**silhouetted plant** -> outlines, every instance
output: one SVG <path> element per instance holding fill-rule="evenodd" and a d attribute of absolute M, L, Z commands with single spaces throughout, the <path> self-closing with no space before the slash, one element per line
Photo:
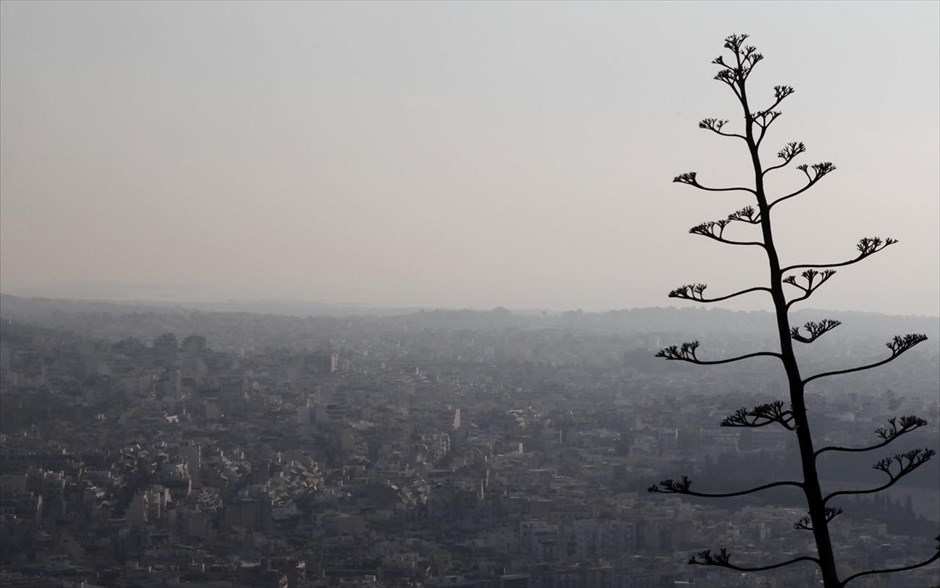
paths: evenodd
<path fill-rule="evenodd" d="M 723 45 L 731 53 L 731 62 L 720 56 L 712 62 L 720 68 L 715 78 L 729 87 L 744 111 L 742 133 L 728 131 L 728 120 L 709 118 L 700 121 L 699 128 L 746 142 L 753 168 L 754 186 L 714 187 L 702 185 L 695 170 L 675 176 L 674 182 L 713 192 L 739 191 L 751 194 L 757 204 L 745 206 L 721 220 L 704 222 L 690 229 L 690 233 L 726 244 L 759 247 L 765 251 L 771 279 L 767 286 L 756 286 L 714 298 L 705 298 L 706 283 L 685 284 L 671 291 L 668 296 L 705 303 L 721 301 L 753 292 L 768 292 L 773 300 L 780 351 L 761 351 L 726 359 L 704 359 L 699 356 L 700 342 L 693 341 L 662 348 L 656 357 L 702 365 L 717 365 L 762 356 L 773 357 L 781 361 L 788 381 L 789 405 L 780 400 L 739 410 L 722 420 L 721 426 L 754 428 L 777 424 L 797 436 L 803 481 L 779 481 L 739 491 L 718 493 L 693 490 L 690 478 L 666 479 L 648 489 L 652 492 L 716 498 L 740 496 L 780 486 L 793 486 L 802 489 L 809 512 L 794 523 L 794 528 L 813 532 L 817 554 L 763 566 L 743 566 L 731 563 L 731 554 L 725 549 L 700 551 L 690 557 L 689 564 L 722 567 L 737 571 L 752 572 L 770 570 L 805 561 L 818 565 L 825 588 L 842 588 L 854 579 L 869 575 L 901 572 L 922 567 L 940 559 L 940 548 L 926 559 L 903 567 L 868 570 L 839 579 L 828 526 L 843 510 L 827 504 L 838 496 L 871 494 L 885 490 L 933 458 L 934 450 L 918 448 L 879 460 L 873 467 L 886 475 L 888 480 L 878 487 L 859 490 L 842 490 L 822 495 L 817 468 L 817 458 L 824 452 L 864 452 L 882 448 L 901 436 L 927 424 L 916 415 L 888 419 L 888 426 L 875 430 L 879 443 L 861 447 L 828 446 L 815 450 L 809 424 L 804 394 L 807 384 L 817 379 L 875 368 L 892 361 L 927 338 L 922 333 L 896 336 L 886 344 L 891 354 L 883 360 L 857 367 L 830 371 L 804 378 L 795 357 L 793 341 L 810 344 L 842 323 L 828 318 L 805 323 L 802 328 L 790 326 L 788 312 L 794 304 L 807 299 L 836 274 L 833 268 L 852 265 L 898 242 L 894 238 L 864 237 L 857 244 L 858 255 L 845 261 L 781 266 L 774 241 L 770 212 L 775 206 L 805 192 L 837 168 L 830 162 L 796 166 L 805 176 L 805 184 L 794 192 L 771 199 L 765 190 L 764 180 L 768 173 L 783 168 L 807 150 L 802 142 L 788 142 L 776 155 L 782 162 L 765 168 L 759 150 L 769 127 L 782 114 L 774 109 L 795 90 L 789 86 L 774 86 L 774 100 L 766 109 L 752 110 L 746 83 L 755 65 L 764 58 L 753 46 L 744 45 L 748 35 L 730 35 Z M 726 235 L 734 222 L 759 226 L 762 238 L 752 241 L 731 239 Z M 784 290 L 785 284 L 801 292 L 789 298 Z"/>

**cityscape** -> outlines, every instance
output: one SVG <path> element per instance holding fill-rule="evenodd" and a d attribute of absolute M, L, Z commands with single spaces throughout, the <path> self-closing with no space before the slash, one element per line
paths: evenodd
<path fill-rule="evenodd" d="M 674 366 L 652 356 L 663 341 L 697 330 L 707 348 L 724 354 L 766 343 L 770 314 L 713 310 L 643 309 L 603 313 L 516 313 L 509 311 L 431 311 L 387 316 L 311 317 L 205 311 L 126 304 L 24 299 L 4 295 L 0 374 L 2 385 L 2 586 L 510 586 L 543 587 L 803 586 L 809 571 L 799 566 L 750 575 L 685 565 L 688 554 L 704 547 L 733 545 L 747 561 L 768 562 L 811 550 L 811 536 L 793 526 L 803 513 L 798 493 L 775 489 L 750 498 L 714 500 L 649 494 L 649 485 L 685 472 L 704 488 L 735 489 L 800 471 L 785 430 L 722 428 L 721 420 L 742 406 L 780 397 L 779 366 L 759 361 L 732 367 Z M 907 446 L 938 447 L 940 359 L 936 319 L 848 313 L 852 344 L 823 346 L 806 365 L 819 370 L 876 356 L 879 337 L 903 326 L 927 331 L 929 342 L 890 368 L 833 379 L 813 390 L 823 445 L 868 440 L 891 417 L 918 413 L 930 423 L 906 437 Z M 909 561 L 929 552 L 940 522 L 935 461 L 884 494 L 844 500 L 833 531 L 842 561 L 855 570 Z M 878 486 L 873 455 L 827 461 L 826 482 L 854 488 Z M 940 570 L 935 564 L 904 574 L 902 584 L 877 575 L 858 582 L 862 586 L 934 587 Z"/>
<path fill-rule="evenodd" d="M 0 588 L 940 588 L 940 10 L 937 0 L 705 1 L 200 1 L 0 0 Z"/>

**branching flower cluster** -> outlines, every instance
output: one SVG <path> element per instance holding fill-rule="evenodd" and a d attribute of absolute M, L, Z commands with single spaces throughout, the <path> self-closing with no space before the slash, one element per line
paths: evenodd
<path fill-rule="evenodd" d="M 718 302 L 739 296 L 747 293 L 759 291 L 769 292 L 769 289 L 764 287 L 754 287 L 742 290 L 716 298 L 705 298 L 703 294 L 708 285 L 699 282 L 698 284 L 688 284 L 680 286 L 670 291 L 668 295 L 671 298 L 675 298 L 691 300 L 704 303 Z"/>
<path fill-rule="evenodd" d="M 912 415 L 899 417 L 901 419 L 891 418 L 888 419 L 888 426 L 876 429 L 875 435 L 885 441 L 890 441 L 901 435 L 928 424 L 925 419 Z"/>
<path fill-rule="evenodd" d="M 840 321 L 826 318 L 817 323 L 812 321 L 805 323 L 803 328 L 808 332 L 809 336 L 804 336 L 800 334 L 799 327 L 792 327 L 790 331 L 791 338 L 802 343 L 811 343 L 826 333 L 842 324 Z"/>
<path fill-rule="evenodd" d="M 704 191 L 718 192 L 739 191 L 743 191 L 755 194 L 754 190 L 750 188 L 737 186 L 738 187 L 722 187 L 718 188 L 705 186 L 699 183 L 697 177 L 697 172 L 693 171 L 689 171 L 678 175 L 673 178 L 673 182 L 690 185 Z"/>
<path fill-rule="evenodd" d="M 793 430 L 793 412 L 789 409 L 784 409 L 784 401 L 775 401 L 770 403 L 761 404 L 749 409 L 743 408 L 739 409 L 721 421 L 721 427 L 744 427 L 757 428 L 776 423 L 789 430 Z"/>
<path fill-rule="evenodd" d="M 735 362 L 755 357 L 766 356 L 781 359 L 780 353 L 764 351 L 759 351 L 736 357 L 728 358 L 717 360 L 702 360 L 697 357 L 696 350 L 700 345 L 698 341 L 691 342 L 685 342 L 678 346 L 674 345 L 666 347 L 657 352 L 654 356 L 666 359 L 683 361 L 700 365 L 717 365 Z M 767 290 L 764 288 L 754 288 L 748 290 L 739 292 L 725 297 L 726 298 L 740 294 L 747 291 L 760 290 Z"/>
<path fill-rule="evenodd" d="M 805 145 L 801 142 L 789 142 L 778 152 L 777 157 L 784 160 L 787 163 L 793 160 L 798 155 L 805 152 Z"/>
<path fill-rule="evenodd" d="M 691 565 L 699 565 L 720 566 L 727 567 L 730 563 L 730 555 L 725 548 L 721 548 L 718 553 L 713 554 L 711 550 L 703 550 L 691 556 L 687 562 Z"/>
<path fill-rule="evenodd" d="M 794 524 L 794 529 L 812 531 L 813 529 L 810 515 L 804 515 L 797 520 Z M 827 507 L 824 508 L 824 515 L 826 523 L 831 522 L 834 518 L 843 513 L 842 509 L 838 507 Z"/>
<path fill-rule="evenodd" d="M 764 246 L 763 242 L 755 241 L 742 241 L 732 240 L 724 237 L 724 229 L 734 221 L 740 219 L 734 218 L 734 213 L 727 218 L 714 221 L 707 221 L 699 224 L 689 229 L 689 233 L 703 236 L 725 244 L 739 245 Z"/>
<path fill-rule="evenodd" d="M 788 86 L 775 86 L 775 101 L 767 108 L 751 114 L 749 119 L 761 129 L 755 143 L 756 146 L 760 146 L 769 127 L 782 113 L 773 109 L 783 101 L 787 97 L 794 92 L 793 88 Z M 784 162 L 784 165 L 789 162 Z"/>
<path fill-rule="evenodd" d="M 689 233 L 703 235 L 718 240 L 722 240 L 724 229 L 731 221 L 722 219 L 717 221 L 706 221 L 689 229 Z"/>
<path fill-rule="evenodd" d="M 836 272 L 830 269 L 819 272 L 813 269 L 809 269 L 802 272 L 801 276 L 806 282 L 805 286 L 799 283 L 796 276 L 786 276 L 781 282 L 798 288 L 804 292 L 804 294 L 790 301 L 787 306 L 791 306 L 796 303 L 807 299 L 812 295 L 814 291 L 831 278 Z"/>
<path fill-rule="evenodd" d="M 682 183 L 695 186 L 697 183 L 697 172 L 692 171 L 690 172 L 682 173 L 674 178 L 673 181 L 677 183 Z"/>
<path fill-rule="evenodd" d="M 690 492 L 691 482 L 687 476 L 682 476 L 678 481 L 671 479 L 662 480 L 658 485 L 653 485 L 648 488 L 648 491 L 652 493 L 670 493 L 687 494 Z"/>
<path fill-rule="evenodd" d="M 872 468 L 886 473 L 893 482 L 908 474 L 930 460 L 935 454 L 934 450 L 927 448 L 916 448 L 907 452 L 884 458 L 875 463 Z M 897 465 L 897 472 L 894 471 L 894 465 Z"/>
<path fill-rule="evenodd" d="M 743 222 L 750 224 L 760 224 L 760 214 L 751 206 L 746 206 L 728 215 L 727 220 Z"/>
<path fill-rule="evenodd" d="M 699 122 L 699 128 L 711 131 L 722 136 L 735 137 L 741 139 L 746 139 L 744 136 L 736 133 L 732 133 L 721 130 L 729 121 L 725 119 L 707 118 Z"/>
<path fill-rule="evenodd" d="M 835 497 L 842 495 L 857 495 L 877 493 L 887 489 L 932 459 L 935 454 L 934 450 L 927 448 L 916 448 L 907 452 L 897 454 L 891 457 L 882 458 L 871 467 L 885 473 L 888 477 L 888 481 L 878 487 L 859 490 L 842 490 L 830 493 L 822 501 L 826 504 Z"/>
<path fill-rule="evenodd" d="M 774 87 L 774 91 L 775 99 L 778 103 L 787 97 L 795 92 L 794 88 L 790 86 L 784 85 L 778 85 Z"/>
<path fill-rule="evenodd" d="M 843 262 L 820 264 L 802 264 L 792 265 L 781 269 L 784 272 L 802 268 L 831 268 L 851 265 L 859 262 L 891 245 L 898 243 L 898 240 L 891 238 L 887 238 L 883 240 L 879 237 L 867 237 L 860 239 L 856 247 L 860 254 L 854 258 Z M 784 199 L 779 199 L 778 202 Z"/>
<path fill-rule="evenodd" d="M 655 357 L 664 358 L 670 360 L 677 360 L 691 362 L 697 362 L 696 350 L 700 345 L 699 341 L 683 342 L 680 346 L 675 345 L 669 346 L 656 353 Z"/>
<path fill-rule="evenodd" d="M 668 296 L 671 298 L 679 298 L 704 302 L 703 293 L 707 287 L 707 284 L 697 283 L 699 284 L 690 284 L 681 286 L 669 292 Z"/>
<path fill-rule="evenodd" d="M 714 79 L 727 83 L 737 94 L 740 86 L 748 77 L 756 64 L 763 59 L 763 55 L 757 52 L 755 46 L 743 46 L 744 41 L 748 38 L 748 35 L 730 35 L 725 42 L 725 48 L 734 52 L 736 59 L 736 65 L 726 64 L 722 55 L 716 58 L 711 62 L 722 67 Z"/>
<path fill-rule="evenodd" d="M 857 248 L 860 253 L 859 259 L 866 257 L 878 252 L 891 245 L 896 244 L 898 240 L 891 238 L 882 239 L 878 237 L 866 237 L 860 239 Z"/>
<path fill-rule="evenodd" d="M 865 452 L 880 448 L 889 444 L 897 438 L 921 427 L 927 425 L 927 421 L 919 417 L 912 415 L 899 417 L 900 419 L 892 417 L 888 419 L 888 426 L 879 428 L 875 430 L 875 436 L 883 441 L 868 446 L 856 447 L 828 446 L 820 449 L 815 452 L 816 456 L 828 451 L 855 452 Z"/>
<path fill-rule="evenodd" d="M 820 272 L 810 269 L 801 273 L 801 275 L 807 283 L 805 287 L 799 284 L 795 276 L 788 276 L 781 281 L 787 284 L 792 285 L 801 289 L 805 292 L 810 292 L 833 276 L 836 273 L 835 270 L 827 270 Z M 818 276 L 820 280 L 814 286 L 814 282 Z"/>
<path fill-rule="evenodd" d="M 720 567 L 743 572 L 765 571 L 774 569 L 805 561 L 813 562 L 818 565 L 819 561 L 817 558 L 806 556 L 797 557 L 790 560 L 770 565 L 755 567 L 745 567 L 732 564 L 730 554 L 725 548 L 721 548 L 717 553 L 713 553 L 712 550 L 706 550 L 700 551 L 690 557 L 688 561 L 689 565 L 699 565 Z"/>
<path fill-rule="evenodd" d="M 651 493 L 678 494 L 697 497 L 712 498 L 724 498 L 748 495 L 760 492 L 771 488 L 782 487 L 793 487 L 802 488 L 804 484 L 793 481 L 778 481 L 769 483 L 759 486 L 738 491 L 717 493 L 713 492 L 701 492 L 691 490 L 691 481 L 687 476 L 683 476 L 678 480 L 670 479 L 666 479 L 649 487 L 648 490 Z"/>
<path fill-rule="evenodd" d="M 908 334 L 901 336 L 894 336 L 893 339 L 885 344 L 892 352 L 892 358 L 898 356 L 922 342 L 927 340 L 927 336 L 924 334 Z"/>
<path fill-rule="evenodd" d="M 802 164 L 796 168 L 804 173 L 811 184 L 814 184 L 826 175 L 837 169 L 834 164 L 830 162 L 824 162 L 810 165 Z"/>
<path fill-rule="evenodd" d="M 770 172 L 785 167 L 798 156 L 806 151 L 805 145 L 801 142 L 789 142 L 777 153 L 777 157 L 783 160 L 782 162 L 774 166 L 769 167 L 762 171 L 762 175 L 766 175 Z M 766 127 L 762 127 L 762 134 L 766 129 Z"/>
<path fill-rule="evenodd" d="M 760 128 L 760 133 L 758 137 L 758 143 L 762 140 L 765 133 L 770 126 L 778 117 L 782 115 L 782 112 L 773 110 L 763 110 L 752 113 L 751 117 L 755 125 Z"/>
<path fill-rule="evenodd" d="M 891 351 L 891 355 L 885 359 L 869 364 L 853 368 L 838 370 L 817 374 L 807 378 L 802 381 L 804 386 L 810 382 L 820 378 L 846 374 L 871 369 L 888 363 L 894 360 L 902 354 L 920 343 L 927 340 L 927 336 L 923 334 L 908 334 L 901 336 L 894 336 L 893 339 L 885 344 Z"/>
<path fill-rule="evenodd" d="M 706 118 L 699 122 L 699 128 L 710 130 L 716 132 L 720 132 L 723 126 L 731 121 L 726 119 Z"/>

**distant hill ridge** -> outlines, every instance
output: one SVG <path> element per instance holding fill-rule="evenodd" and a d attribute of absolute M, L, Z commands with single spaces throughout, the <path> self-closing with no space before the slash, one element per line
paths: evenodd
<path fill-rule="evenodd" d="M 395 308 L 344 306 L 293 300 L 252 300 L 215 303 L 200 302 L 188 303 L 152 301 L 121 301 L 23 297 L 0 293 L 0 318 L 47 324 L 55 316 L 109 314 L 115 316 L 138 314 L 178 316 L 225 314 L 252 317 L 327 319 L 352 318 L 361 320 L 408 321 L 424 327 L 442 329 L 491 329 L 495 328 L 584 330 L 601 333 L 646 332 L 685 332 L 705 335 L 711 332 L 773 334 L 774 316 L 768 311 L 734 311 L 725 309 L 700 307 L 680 308 L 669 307 L 635 308 L 595 312 L 580 311 L 546 312 L 528 310 L 512 311 L 501 307 L 492 310 Z M 791 323 L 799 326 L 805 321 L 831 318 L 843 321 L 841 329 L 861 333 L 888 332 L 892 333 L 923 332 L 934 341 L 940 340 L 940 317 L 913 315 L 900 316 L 858 311 L 832 311 L 808 309 L 793 312 Z"/>

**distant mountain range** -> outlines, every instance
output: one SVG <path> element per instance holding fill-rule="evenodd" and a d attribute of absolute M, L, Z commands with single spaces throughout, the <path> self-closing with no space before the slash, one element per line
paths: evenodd
<path fill-rule="evenodd" d="M 4 294 L 24 299 L 40 299 L 76 302 L 109 303 L 128 306 L 155 308 L 177 307 L 210 312 L 241 312 L 298 316 L 332 316 L 365 315 L 384 316 L 416 312 L 419 308 L 391 308 L 366 305 L 336 304 L 289 298 L 259 298 L 237 297 L 220 300 L 211 296 L 197 287 L 179 287 L 144 284 L 130 284 L 98 280 L 83 280 L 57 283 L 33 288 L 16 289 Z"/>
<path fill-rule="evenodd" d="M 49 284 L 36 287 L 9 290 L 10 294 L 22 297 L 55 298 L 83 300 L 111 300 L 115 301 L 132 300 L 161 300 L 178 299 L 188 293 L 192 295 L 188 288 L 163 286 L 148 284 L 129 284 L 111 281 L 99 280 L 78 280 Z"/>
<path fill-rule="evenodd" d="M 342 305 L 287 299 L 234 300 L 222 302 L 151 300 L 128 300 L 49 297 L 26 297 L 0 293 L 0 316 L 6 319 L 42 322 L 54 314 L 82 315 L 111 314 L 116 316 L 132 314 L 201 315 L 219 313 L 264 316 L 315 318 L 362 317 L 407 317 L 425 327 L 446 329 L 473 329 L 485 325 L 489 328 L 551 329 L 564 328 L 602 333 L 629 332 L 692 332 L 696 333 L 727 332 L 752 333 L 773 337 L 774 319 L 770 311 L 738 311 L 700 306 L 619 309 L 602 312 L 571 311 L 509 310 L 502 307 L 490 310 L 408 308 Z M 855 331 L 856 335 L 871 333 L 924 332 L 935 344 L 940 338 L 940 317 L 911 315 L 901 316 L 865 312 L 801 309 L 791 313 L 791 324 L 798 325 L 805 321 L 832 318 L 846 323 L 842 331 Z"/>

